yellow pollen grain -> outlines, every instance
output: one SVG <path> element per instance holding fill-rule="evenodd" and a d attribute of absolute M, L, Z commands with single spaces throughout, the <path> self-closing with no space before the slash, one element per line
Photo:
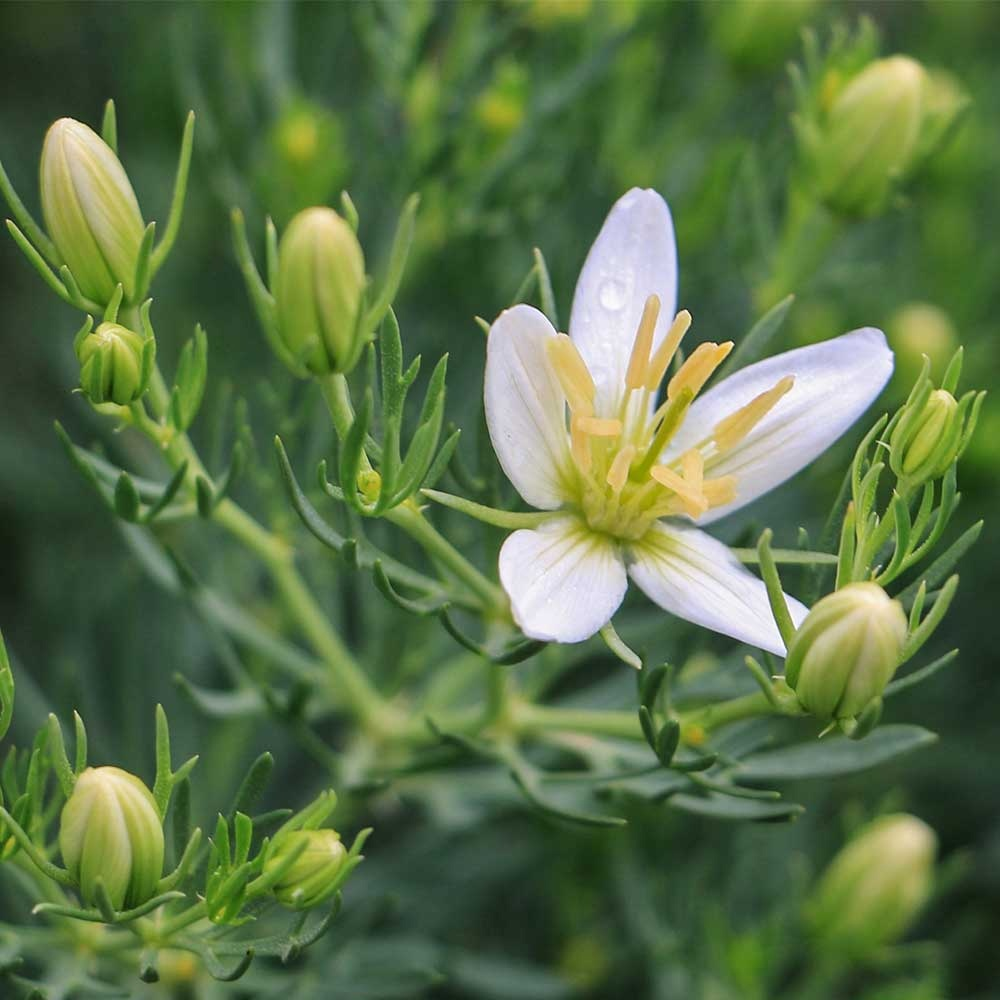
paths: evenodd
<path fill-rule="evenodd" d="M 721 506 L 733 502 L 736 498 L 737 478 L 731 474 L 708 480 L 703 483 L 702 492 L 710 507 Z"/>
<path fill-rule="evenodd" d="M 654 333 L 660 310 L 660 298 L 654 294 L 649 296 L 646 300 L 636 334 L 625 378 L 626 388 L 631 389 L 640 389 L 646 384 L 648 368 Z"/>
<path fill-rule="evenodd" d="M 585 434 L 596 437 L 616 437 L 621 434 L 623 427 L 621 420 L 610 418 L 600 418 L 587 415 L 576 418 L 576 425 Z"/>
<path fill-rule="evenodd" d="M 715 428 L 713 436 L 721 452 L 728 450 L 743 440 L 760 421 L 794 385 L 794 377 L 789 375 L 784 377 L 770 389 L 760 394 L 734 413 L 721 420 Z"/>
<path fill-rule="evenodd" d="M 708 503 L 700 490 L 695 490 L 678 473 L 666 466 L 655 466 L 649 471 L 652 478 L 675 493 L 681 501 L 686 513 L 693 517 L 697 517 L 708 509 Z"/>
<path fill-rule="evenodd" d="M 667 392 L 668 400 L 673 400 L 684 387 L 689 388 L 696 396 L 715 370 L 729 354 L 733 346 L 733 342 L 726 342 L 722 344 L 706 343 L 699 345 L 669 382 Z"/>
<path fill-rule="evenodd" d="M 589 412 L 596 394 L 595 384 L 586 364 L 572 340 L 566 334 L 558 334 L 546 342 L 546 351 L 562 389 L 572 410 Z"/>
<path fill-rule="evenodd" d="M 621 492 L 628 478 L 629 469 L 637 451 L 634 445 L 628 445 L 619 451 L 614 457 L 606 477 L 606 482 L 616 494 Z"/>
<path fill-rule="evenodd" d="M 686 310 L 682 310 L 675 318 L 664 340 L 653 356 L 647 368 L 647 376 L 645 387 L 651 391 L 656 389 L 660 384 L 683 338 L 691 325 L 692 319 L 691 314 Z"/>

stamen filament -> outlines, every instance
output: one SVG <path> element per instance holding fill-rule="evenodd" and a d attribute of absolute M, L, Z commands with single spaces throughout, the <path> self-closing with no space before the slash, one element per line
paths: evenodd
<path fill-rule="evenodd" d="M 650 472 L 652 478 L 675 493 L 681 501 L 687 514 L 693 517 L 697 517 L 708 509 L 708 502 L 699 490 L 693 489 L 691 485 L 675 471 L 666 466 L 659 465 L 653 467 Z"/>
<path fill-rule="evenodd" d="M 663 404 L 653 417 L 653 427 L 659 422 L 658 428 L 651 443 L 638 467 L 633 472 L 633 478 L 642 478 L 648 473 L 683 420 L 687 410 L 694 398 L 694 392 L 688 387 L 683 387 L 675 398 Z"/>
<path fill-rule="evenodd" d="M 650 357 L 654 333 L 660 310 L 660 298 L 654 294 L 649 296 L 646 300 L 636 334 L 625 378 L 626 387 L 630 390 L 641 388 L 646 384 Z"/>

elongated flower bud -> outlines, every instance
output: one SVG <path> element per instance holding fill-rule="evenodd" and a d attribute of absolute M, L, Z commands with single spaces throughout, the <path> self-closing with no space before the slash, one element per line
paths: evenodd
<path fill-rule="evenodd" d="M 331 829 L 297 830 L 283 835 L 276 841 L 272 855 L 265 864 L 264 873 L 272 872 L 286 860 L 293 851 L 302 851 L 274 887 L 274 895 L 281 904 L 292 909 L 302 910 L 314 907 L 329 897 L 348 852 L 341 841 L 338 833 Z"/>
<path fill-rule="evenodd" d="M 69 118 L 61 118 L 51 126 L 46 136 L 41 157 L 40 180 L 43 215 L 49 235 L 84 295 L 100 305 L 106 305 L 120 282 L 127 301 L 135 294 L 136 269 L 144 226 L 137 200 L 127 175 L 113 150 L 89 126 Z"/>
<path fill-rule="evenodd" d="M 292 356 L 314 374 L 347 373 L 355 365 L 364 346 L 364 337 L 358 322 L 365 282 L 365 267 L 362 249 L 352 228 L 333 209 L 317 207 L 308 209 L 295 216 L 282 237 L 278 257 L 278 274 L 274 291 L 279 335 Z"/>
<path fill-rule="evenodd" d="M 81 389 L 92 403 L 99 404 L 110 402 L 125 406 L 139 399 L 145 389 L 143 358 L 145 342 L 142 336 L 117 323 L 104 322 L 96 330 L 84 337 L 76 349 L 81 367 L 80 375 Z"/>
<path fill-rule="evenodd" d="M 934 831 L 918 818 L 905 814 L 883 816 L 871 823 L 838 853 L 817 885 L 807 911 L 814 944 L 823 954 L 858 961 L 900 938 L 926 902 L 932 888 L 933 868 L 937 844 Z"/>
<path fill-rule="evenodd" d="M 959 416 L 957 402 L 950 392 L 939 389 L 931 392 L 916 421 L 911 423 L 900 423 L 890 439 L 894 471 L 915 484 L 941 475 L 956 458 L 962 434 L 962 422 Z"/>
<path fill-rule="evenodd" d="M 62 857 L 85 902 L 96 903 L 96 886 L 100 879 L 115 909 L 128 909 L 139 905 L 152 897 L 162 873 L 164 857 L 164 839 L 161 820 L 153 796 L 140 779 L 116 767 L 87 768 L 77 777 L 74 790 L 62 810 L 58 840 Z"/>
<path fill-rule="evenodd" d="M 876 583 L 851 583 L 820 600 L 810 611 L 791 641 L 786 662 L 786 679 L 802 706 L 812 714 L 825 719 L 846 719 L 855 717 L 883 692 L 899 663 L 907 632 L 907 619 L 899 602 L 891 599 Z"/>

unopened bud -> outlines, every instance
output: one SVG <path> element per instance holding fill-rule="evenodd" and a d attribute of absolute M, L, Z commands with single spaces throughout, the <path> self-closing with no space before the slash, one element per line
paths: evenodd
<path fill-rule="evenodd" d="M 934 831 L 918 818 L 905 814 L 883 816 L 871 823 L 836 855 L 815 890 L 807 912 L 815 946 L 826 955 L 854 961 L 862 959 L 900 938 L 925 904 L 931 892 L 937 843 Z"/>
<path fill-rule="evenodd" d="M 112 403 L 125 406 L 139 399 L 145 390 L 144 353 L 146 341 L 141 335 L 117 323 L 104 322 L 80 341 L 77 347 L 77 353 L 80 364 L 80 388 L 93 404 Z"/>
<path fill-rule="evenodd" d="M 941 476 L 956 458 L 962 435 L 962 423 L 957 402 L 950 392 L 940 389 L 931 392 L 917 418 L 911 421 L 901 421 L 890 438 L 893 470 L 913 483 L 919 483 Z"/>
<path fill-rule="evenodd" d="M 895 185 L 908 173 L 916 162 L 921 145 L 921 132 L 924 119 L 924 95 L 927 79 L 923 67 L 910 57 L 895 56 L 873 62 L 849 81 L 834 97 L 819 127 L 817 142 L 811 153 L 815 184 L 818 195 L 832 209 L 850 216 L 873 216 L 885 209 Z"/>
<path fill-rule="evenodd" d="M 152 898 L 162 874 L 164 855 L 164 839 L 161 819 L 152 794 L 139 778 L 116 767 L 87 768 L 77 777 L 74 789 L 62 810 L 58 840 L 62 857 L 85 902 L 92 904 L 97 901 L 97 886 L 100 881 L 115 909 L 130 909 Z"/>
<path fill-rule="evenodd" d="M 264 871 L 265 875 L 282 865 L 293 852 L 300 852 L 272 889 L 276 898 L 284 906 L 299 910 L 311 908 L 323 902 L 336 889 L 336 880 L 348 853 L 337 832 L 331 829 L 289 831 L 276 840 L 273 852 L 265 864 Z"/>
<path fill-rule="evenodd" d="M 892 599 L 876 583 L 863 582 L 850 584 L 823 598 L 813 607 L 792 638 L 786 662 L 786 679 L 804 709 L 822 719 L 851 719 L 858 715 L 875 699 L 880 697 L 899 664 L 907 632 L 907 619 L 899 602 Z"/>
<path fill-rule="evenodd" d="M 709 19 L 713 39 L 732 63 L 740 69 L 751 71 L 767 70 L 781 64 L 798 42 L 802 27 L 810 17 L 815 15 L 821 0 L 730 0 L 726 3 L 702 5 Z"/>
<path fill-rule="evenodd" d="M 360 330 L 359 316 L 365 284 L 365 265 L 362 249 L 351 226 L 331 208 L 317 207 L 307 209 L 295 216 L 285 231 L 280 244 L 275 294 L 279 336 L 292 356 L 314 374 L 347 373 L 356 365 L 365 343 L 364 331 Z"/>
<path fill-rule="evenodd" d="M 41 158 L 40 179 L 42 210 L 48 233 L 64 263 L 68 266 L 83 295 L 101 306 L 109 302 L 118 284 L 122 285 L 126 302 L 134 296 L 137 264 L 144 231 L 144 225 L 137 200 L 125 170 L 112 149 L 89 126 L 69 118 L 61 118 L 53 124 L 46 135 Z"/>

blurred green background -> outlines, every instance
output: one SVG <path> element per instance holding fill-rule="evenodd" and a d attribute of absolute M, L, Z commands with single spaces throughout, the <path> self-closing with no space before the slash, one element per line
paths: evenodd
<path fill-rule="evenodd" d="M 474 315 L 491 317 L 510 302 L 539 245 L 547 256 L 563 320 L 582 259 L 610 204 L 632 184 L 657 188 L 673 207 L 681 262 L 681 305 L 692 310 L 698 337 L 737 338 L 756 317 L 753 292 L 766 277 L 758 218 L 777 220 L 794 162 L 787 63 L 801 53 L 800 30 L 873 18 L 885 53 L 902 52 L 953 74 L 973 99 L 967 119 L 900 204 L 878 219 L 845 226 L 824 266 L 797 293 L 782 347 L 811 342 L 865 324 L 886 329 L 910 378 L 923 349 L 940 365 L 956 342 L 966 344 L 966 383 L 992 389 L 1000 362 L 1000 132 L 1000 4 L 982 2 L 811 3 L 570 3 L 0 4 L 0 155 L 19 192 L 36 208 L 37 160 L 46 127 L 63 114 L 97 124 L 105 98 L 117 100 L 120 152 L 148 219 L 165 215 L 184 113 L 198 113 L 195 159 L 181 241 L 155 288 L 158 340 L 169 369 L 196 319 L 209 330 L 213 402 L 237 395 L 251 400 L 263 476 L 272 470 L 268 438 L 289 421 L 290 400 L 318 418 L 317 402 L 278 370 L 253 319 L 230 248 L 228 208 L 242 206 L 258 239 L 265 212 L 280 224 L 308 203 L 334 202 L 346 186 L 361 212 L 361 238 L 377 270 L 405 195 L 423 194 L 416 246 L 398 307 L 408 353 L 451 351 L 449 417 L 468 425 L 477 418 L 483 351 Z M 913 811 L 938 830 L 947 877 L 914 937 L 941 943 L 895 993 L 866 978 L 852 996 L 985 997 L 1000 995 L 1000 780 L 997 525 L 991 523 L 964 563 L 960 595 L 935 643 L 963 649 L 957 665 L 892 704 L 892 713 L 940 732 L 940 745 L 872 774 L 795 791 L 811 810 L 793 826 L 729 827 L 650 807 L 623 834 L 554 828 L 512 806 L 487 812 L 455 790 L 446 803 L 384 803 L 357 895 L 396 903 L 368 923 L 362 965 L 298 976 L 299 996 L 343 981 L 345 996 L 409 996 L 416 972 L 447 957 L 451 985 L 427 987 L 427 996 L 755 997 L 774 954 L 796 947 L 786 932 L 808 878 L 828 860 L 856 818 L 888 805 Z M 176 671 L 210 684 L 220 672 L 213 644 L 190 609 L 146 577 L 115 526 L 72 469 L 51 428 L 56 417 L 84 443 L 100 437 L 98 421 L 71 391 L 78 374 L 70 343 L 78 318 L 48 295 L 9 239 L 0 244 L 0 619 L 19 677 L 15 735 L 23 740 L 48 710 L 81 709 L 91 729 L 95 760 L 118 758 L 149 770 L 151 706 L 157 697 L 170 707 L 178 745 L 222 762 L 200 775 L 206 801 L 230 794 L 224 762 L 274 747 L 285 787 L 307 794 L 320 785 L 286 735 L 255 722 L 215 729 L 176 690 Z M 992 398 L 959 476 L 964 499 L 954 532 L 993 511 L 1000 444 L 1000 398 Z M 832 500 L 848 446 L 781 493 L 760 516 L 817 523 Z M 206 413 L 194 435 L 210 451 L 213 419 Z M 261 504 L 281 505 L 279 492 L 263 489 Z M 241 583 L 248 603 L 259 599 L 252 579 Z M 127 457 L 126 440 L 107 445 Z"/>

